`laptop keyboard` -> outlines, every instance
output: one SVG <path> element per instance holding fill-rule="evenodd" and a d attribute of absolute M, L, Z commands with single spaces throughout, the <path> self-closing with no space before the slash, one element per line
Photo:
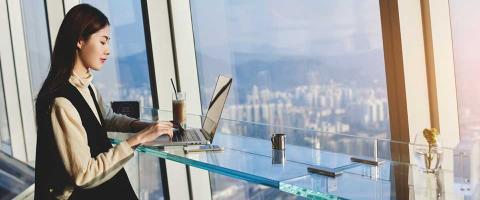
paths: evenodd
<path fill-rule="evenodd" d="M 174 132 L 174 137 L 171 139 L 174 141 L 199 141 L 201 140 L 198 134 L 199 130 L 197 129 L 192 129 L 188 130 L 185 130 L 182 134 L 180 131 L 176 132 Z"/>

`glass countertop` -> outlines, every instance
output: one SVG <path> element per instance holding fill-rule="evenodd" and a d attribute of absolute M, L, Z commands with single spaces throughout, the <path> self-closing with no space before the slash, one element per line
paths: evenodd
<path fill-rule="evenodd" d="M 345 155 L 337 155 L 333 153 L 325 152 L 312 152 L 308 148 L 289 146 L 288 144 L 285 151 L 286 157 L 285 162 L 278 164 L 273 164 L 272 151 L 270 146 L 261 144 L 269 144 L 269 141 L 243 137 L 218 134 L 215 139 L 214 143 L 222 146 L 225 150 L 216 152 L 191 152 L 186 154 L 181 146 L 152 147 L 144 146 L 137 147 L 138 152 L 144 153 L 184 164 L 216 173 L 251 182 L 256 183 L 283 190 L 280 186 L 282 182 L 286 182 L 311 174 L 306 170 L 310 166 L 318 166 L 335 170 L 344 170 L 349 168 L 358 166 L 358 164 L 351 163 Z M 225 146 L 226 142 L 234 142 L 239 145 L 245 144 L 250 147 L 237 149 Z M 337 199 L 337 196 L 333 196 L 326 193 L 319 192 L 315 196 L 324 197 L 329 197 L 325 199 Z M 310 155 L 316 155 L 322 157 L 315 162 L 309 162 Z M 285 189 L 284 191 L 299 195 L 297 192 Z M 115 140 L 116 144 L 121 140 Z M 218 137 L 219 141 L 215 141 Z"/>
<path fill-rule="evenodd" d="M 403 198 L 414 199 L 430 199 L 430 197 L 440 197 L 448 199 L 462 199 L 469 196 L 478 197 L 479 190 L 478 177 L 469 178 L 469 192 L 460 189 L 468 187 L 464 184 L 460 183 L 459 178 L 464 178 L 464 170 L 461 171 L 462 175 L 458 175 L 458 168 L 447 167 L 434 174 L 424 173 L 417 169 L 414 164 L 396 162 L 387 160 L 379 166 L 374 166 L 352 162 L 350 157 L 359 156 L 367 157 L 372 156 L 372 152 L 359 149 L 354 155 L 314 146 L 309 143 L 298 143 L 302 138 L 291 139 L 296 135 L 289 132 L 288 128 L 276 127 L 272 129 L 269 125 L 222 119 L 212 144 L 221 145 L 225 150 L 216 152 L 195 152 L 185 153 L 182 146 L 175 146 L 157 147 L 141 146 L 137 148 L 138 152 L 177 162 L 227 176 L 272 187 L 296 195 L 313 199 L 399 199 Z M 265 137 L 276 131 L 280 131 L 287 134 L 287 144 L 284 152 L 272 149 L 270 138 Z M 142 118 L 148 120 L 169 120 L 172 112 L 146 109 L 142 114 Z M 328 176 L 311 173 L 306 169 L 310 167 L 320 168 L 324 170 L 338 172 L 338 176 Z M 194 115 L 188 115 L 187 120 L 189 127 L 199 127 L 204 116 Z M 109 134 L 113 142 L 117 143 L 125 139 L 122 134 Z M 266 132 L 262 134 L 246 134 L 242 131 L 234 132 L 231 127 L 236 127 L 234 130 L 250 131 L 254 130 Z M 365 138 L 351 137 L 366 144 L 372 144 L 373 139 Z M 310 130 L 304 130 L 309 133 L 302 136 L 312 134 Z M 458 160 L 457 156 L 453 156 L 452 160 Z M 279 159 L 279 151 L 281 156 L 285 159 Z M 342 134 L 341 138 L 348 137 Z M 467 154 L 461 156 L 467 158 Z M 299 130 L 294 130 L 297 134 Z M 399 185 L 404 185 L 402 189 Z"/>

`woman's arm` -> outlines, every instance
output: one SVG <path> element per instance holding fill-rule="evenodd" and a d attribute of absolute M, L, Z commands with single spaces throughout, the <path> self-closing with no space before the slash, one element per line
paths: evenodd
<path fill-rule="evenodd" d="M 84 188 L 91 188 L 97 186 L 113 177 L 134 154 L 130 144 L 126 141 L 117 145 L 106 152 L 102 153 L 95 157 L 91 157 L 86 131 L 82 125 L 80 116 L 75 107 L 65 98 L 56 98 L 53 104 L 51 116 L 54 135 L 61 157 L 67 171 L 72 178 L 75 185 Z"/>
<path fill-rule="evenodd" d="M 168 122 L 159 122 L 154 124 L 130 137 L 127 141 L 122 142 L 106 152 L 102 153 L 95 157 L 91 157 L 86 131 L 82 125 L 81 118 L 78 112 L 71 102 L 65 98 L 56 98 L 52 107 L 52 111 L 51 115 L 53 132 L 63 162 L 67 171 L 72 178 L 73 183 L 78 186 L 84 188 L 91 188 L 97 186 L 113 177 L 134 154 L 133 148 L 143 143 L 151 141 L 163 134 L 173 135 L 172 128 L 172 124 Z"/>
<path fill-rule="evenodd" d="M 139 120 L 135 120 L 131 122 L 129 126 L 132 133 L 133 132 L 138 132 L 155 124 L 154 122 L 148 122 Z"/>

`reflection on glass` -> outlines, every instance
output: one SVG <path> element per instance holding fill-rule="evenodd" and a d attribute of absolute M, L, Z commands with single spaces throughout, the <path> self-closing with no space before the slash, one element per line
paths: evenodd
<path fill-rule="evenodd" d="M 50 61 L 50 50 L 48 34 L 44 1 L 32 0 L 25 0 L 21 1 L 22 7 L 23 22 L 26 41 L 26 45 L 28 64 L 30 75 L 30 81 L 32 89 L 32 94 L 35 99 L 48 73 Z"/>
<path fill-rule="evenodd" d="M 141 5 L 141 1 L 119 0 L 84 0 L 82 2 L 91 4 L 102 11 L 109 19 L 111 24 L 110 26 L 111 34 L 110 46 L 111 52 L 108 60 L 103 67 L 101 71 L 95 73 L 94 81 L 97 88 L 101 93 L 105 103 L 112 101 L 125 100 L 131 100 L 140 101 L 142 106 L 149 107 L 153 107 L 152 100 L 147 57 Z"/>
<path fill-rule="evenodd" d="M 0 63 L 0 151 L 1 151 L 11 156 L 12 154 L 10 136 L 8 122 L 6 108 L 4 92 L 3 88 L 3 77 L 2 73 L 1 60 Z"/>
<path fill-rule="evenodd" d="M 204 0 L 200 1 L 190 1 L 202 107 L 204 115 L 218 74 L 224 74 L 233 78 L 232 88 L 222 117 L 236 120 L 249 121 L 335 133 L 342 133 L 367 137 L 390 138 L 387 93 L 379 5 L 378 0 L 344 0 L 340 1 L 324 0 L 285 0 L 281 1 L 269 0 Z M 300 131 L 289 136 L 289 143 L 293 144 L 349 153 L 356 151 L 373 151 L 373 147 L 348 139 L 340 139 L 331 135 L 307 135 Z M 221 124 L 217 131 L 234 134 L 268 139 L 273 132 L 267 126 L 257 129 L 240 129 Z"/>
<path fill-rule="evenodd" d="M 203 124 L 203 128 L 210 136 L 212 139 L 218 126 L 219 121 L 226 101 L 231 87 L 232 79 L 224 76 L 219 76 L 216 84 L 214 92 L 208 107 L 208 111 L 205 119 Z"/>

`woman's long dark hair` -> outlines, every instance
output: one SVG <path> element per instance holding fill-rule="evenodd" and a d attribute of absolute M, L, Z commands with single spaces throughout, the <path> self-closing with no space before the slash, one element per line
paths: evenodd
<path fill-rule="evenodd" d="M 77 46 L 77 42 L 81 40 L 87 41 L 91 35 L 108 25 L 109 25 L 109 20 L 99 9 L 87 4 L 80 4 L 73 7 L 65 16 L 59 30 L 55 43 L 51 59 L 51 63 L 49 73 L 40 90 L 37 96 L 37 104 L 41 102 L 50 105 L 53 100 L 54 93 L 67 84 L 68 80 L 71 75 L 75 63 Z"/>

